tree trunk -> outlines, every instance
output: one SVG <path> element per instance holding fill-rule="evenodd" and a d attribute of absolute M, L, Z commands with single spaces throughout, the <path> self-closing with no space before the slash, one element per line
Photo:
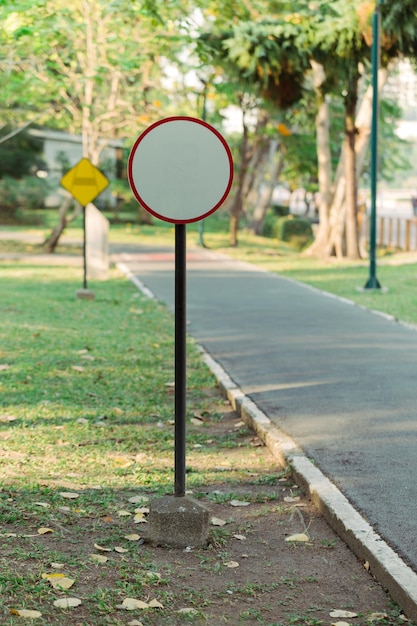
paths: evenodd
<path fill-rule="evenodd" d="M 77 217 L 80 215 L 82 207 L 77 202 L 72 214 L 69 217 L 68 213 L 73 203 L 73 198 L 68 196 L 69 197 L 65 197 L 59 209 L 59 221 L 51 233 L 41 244 L 47 248 L 48 253 L 53 253 L 58 245 L 60 238 L 68 223 L 72 222 Z"/>
<path fill-rule="evenodd" d="M 320 207 L 320 225 L 314 242 L 303 254 L 321 257 L 332 256 L 343 257 L 347 253 L 344 246 L 347 207 L 345 202 L 346 190 L 345 143 L 342 150 L 335 178 L 333 193 L 328 194 L 331 199 L 329 211 L 323 201 L 322 183 L 320 177 L 323 173 L 325 160 L 321 161 L 320 155 L 325 154 L 323 146 L 319 147 L 321 141 L 326 141 L 320 134 L 320 126 L 317 124 L 317 135 L 319 166 L 319 180 L 321 200 Z M 355 146 L 356 182 L 362 173 L 364 161 L 369 143 L 371 129 L 372 111 L 372 85 L 366 91 L 362 99 L 355 121 Z M 388 76 L 388 71 L 384 68 L 380 68 L 378 75 L 378 88 L 381 93 Z M 322 115 L 326 115 L 324 106 Z M 328 189 L 325 183 L 324 189 Z"/>
<path fill-rule="evenodd" d="M 312 62 L 314 87 L 316 92 L 318 107 L 315 121 L 317 146 L 318 170 L 319 192 L 320 196 L 319 213 L 319 225 L 315 240 L 311 246 L 306 250 L 305 255 L 311 255 L 324 256 L 328 245 L 330 230 L 330 210 L 332 198 L 332 180 L 329 115 L 329 107 L 322 89 L 322 85 L 326 77 L 323 66 L 313 61 Z"/>
<path fill-rule="evenodd" d="M 249 165 L 248 173 L 244 187 L 244 196 L 245 212 L 253 215 L 254 209 L 257 205 L 260 186 L 265 177 L 268 165 L 267 162 L 269 152 L 268 145 L 265 141 L 260 141 L 255 147 L 254 152 Z"/>
<path fill-rule="evenodd" d="M 253 217 L 249 227 L 256 235 L 261 235 L 265 219 L 267 212 L 271 205 L 273 191 L 284 165 L 284 155 L 282 151 L 277 158 L 277 153 L 278 143 L 276 139 L 271 142 L 269 157 L 269 180 L 267 181 L 263 180 L 263 188 L 259 191 Z"/>
<path fill-rule="evenodd" d="M 358 191 L 356 165 L 356 156 L 355 145 L 357 129 L 355 123 L 355 118 L 357 99 L 356 91 L 357 81 L 352 86 L 346 103 L 345 116 L 345 170 L 346 190 L 345 194 L 346 210 L 346 254 L 349 259 L 356 260 L 360 258 L 357 213 L 357 203 Z"/>
<path fill-rule="evenodd" d="M 250 158 L 248 154 L 248 145 L 249 131 L 246 122 L 244 112 L 243 114 L 243 133 L 240 151 L 240 166 L 237 179 L 237 188 L 230 210 L 230 246 L 235 247 L 238 245 L 238 237 L 239 223 L 243 207 L 243 200 L 244 186 L 249 164 Z"/>

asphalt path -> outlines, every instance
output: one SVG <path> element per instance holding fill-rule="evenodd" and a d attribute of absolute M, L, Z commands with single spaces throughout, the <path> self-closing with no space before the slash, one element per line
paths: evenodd
<path fill-rule="evenodd" d="M 312 460 L 395 551 L 417 572 L 417 330 L 300 284 L 206 250 L 190 249 L 187 254 L 187 330 L 224 369 L 234 381 L 278 427 L 292 437 Z M 170 310 L 174 310 L 174 256 L 173 249 L 150 247 L 133 254 L 122 255 L 123 262 Z"/>

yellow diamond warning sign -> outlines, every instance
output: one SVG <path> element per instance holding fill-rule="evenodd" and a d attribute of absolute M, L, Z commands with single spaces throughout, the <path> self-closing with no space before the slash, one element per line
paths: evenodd
<path fill-rule="evenodd" d="M 87 158 L 83 158 L 63 176 L 60 182 L 63 187 L 84 207 L 91 202 L 109 185 L 109 181 Z"/>

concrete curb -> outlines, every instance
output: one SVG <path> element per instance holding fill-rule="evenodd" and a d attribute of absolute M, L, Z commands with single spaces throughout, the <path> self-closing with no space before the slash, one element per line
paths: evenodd
<path fill-rule="evenodd" d="M 354 508 L 347 499 L 337 488 L 305 455 L 296 442 L 280 430 L 233 381 L 222 367 L 200 346 L 198 346 L 204 361 L 215 377 L 222 391 L 243 421 L 255 431 L 258 436 L 282 465 L 291 469 L 297 482 L 309 496 L 328 523 L 360 560 L 368 564 L 370 572 L 387 591 L 410 619 L 417 621 L 417 574 L 399 557 Z M 155 298 L 154 294 L 121 262 L 116 265 L 147 297 Z"/>

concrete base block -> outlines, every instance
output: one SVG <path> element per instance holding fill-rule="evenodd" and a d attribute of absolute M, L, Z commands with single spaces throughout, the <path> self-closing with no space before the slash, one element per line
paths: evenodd
<path fill-rule="evenodd" d="M 188 497 L 165 496 L 151 501 L 147 529 L 147 541 L 153 545 L 163 545 L 181 548 L 206 546 L 208 542 L 209 516 L 209 510 L 203 505 Z"/>
<path fill-rule="evenodd" d="M 94 300 L 95 298 L 95 294 L 92 290 L 86 289 L 79 289 L 81 290 L 77 290 L 76 295 L 77 298 L 81 299 Z"/>

